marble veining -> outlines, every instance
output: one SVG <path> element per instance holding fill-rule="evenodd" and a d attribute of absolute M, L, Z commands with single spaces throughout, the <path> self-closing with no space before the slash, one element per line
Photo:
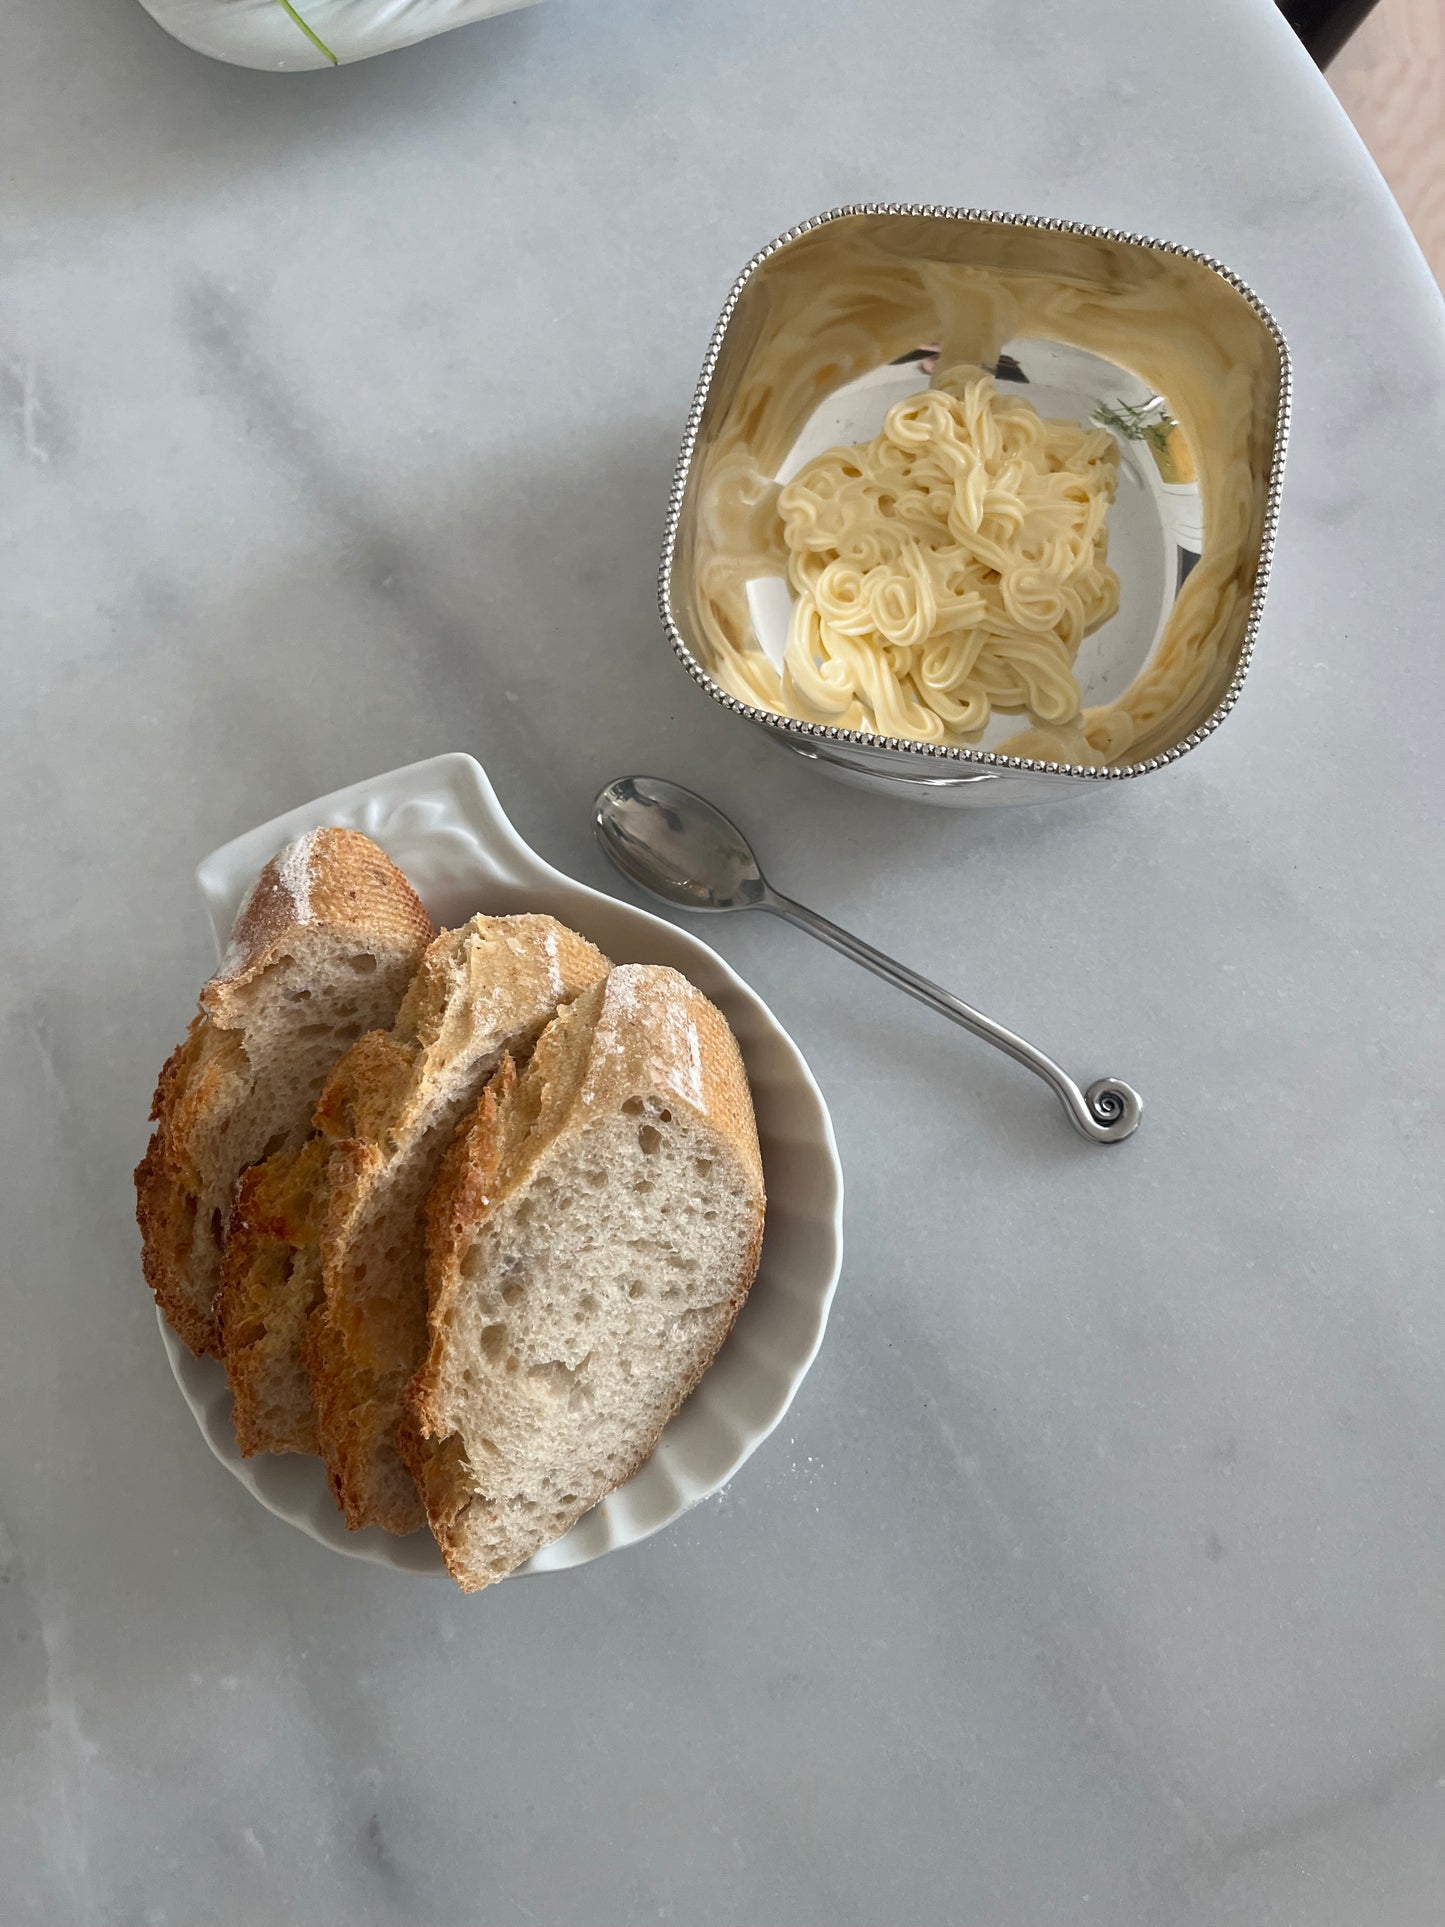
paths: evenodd
<path fill-rule="evenodd" d="M 556 0 L 339 73 L 266 77 L 194 57 L 125 0 L 17 12 L 0 68 L 0 994 L 5 1343 L 0 1349 L 0 1912 L 19 1927 L 640 1923 L 1166 1927 L 1434 1927 L 1445 1883 L 1445 1257 L 1439 1192 L 1445 1124 L 1437 451 L 1445 440 L 1443 309 L 1403 223 L 1324 83 L 1262 0 L 1044 2 Z M 770 875 L 1079 1067 L 1117 1071 L 1146 1094 L 1144 1128 L 1120 1151 L 1085 1146 L 1018 1071 L 770 921 L 706 931 L 802 1046 L 830 1101 L 848 1180 L 847 1261 L 826 1344 L 785 1424 L 720 1496 L 625 1554 L 475 1598 L 337 1558 L 267 1516 L 209 1456 L 171 1382 L 138 1268 L 130 1186 L 152 1082 L 212 958 L 189 873 L 207 849 L 311 796 L 450 748 L 475 752 L 524 837 L 563 870 L 610 889 L 585 808 L 604 779 L 648 767 L 698 785 L 755 835 Z M 1291 340 L 1298 386 L 1277 559 L 1255 665 L 1236 715 L 1181 766 L 1075 809 L 946 817 L 842 790 L 752 735 L 690 687 L 657 628 L 652 586 L 672 463 L 710 325 L 741 263 L 789 223 L 856 198 L 978 203 L 1173 237 L 1224 259 L 1261 292 Z"/>

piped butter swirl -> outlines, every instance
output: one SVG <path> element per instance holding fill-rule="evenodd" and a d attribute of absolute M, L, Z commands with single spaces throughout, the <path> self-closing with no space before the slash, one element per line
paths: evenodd
<path fill-rule="evenodd" d="M 995 711 L 1027 715 L 1042 726 L 1071 725 L 1080 715 L 1080 691 L 1071 668 L 1081 640 L 1118 609 L 1118 581 L 1107 563 L 1107 510 L 1114 496 L 1120 453 L 1108 430 L 1040 416 L 1026 399 L 1000 396 L 992 375 L 966 364 L 937 377 L 932 387 L 895 404 L 872 441 L 831 449 L 807 465 L 776 497 L 793 603 L 781 685 L 787 709 L 809 720 L 938 743 L 977 735 Z"/>

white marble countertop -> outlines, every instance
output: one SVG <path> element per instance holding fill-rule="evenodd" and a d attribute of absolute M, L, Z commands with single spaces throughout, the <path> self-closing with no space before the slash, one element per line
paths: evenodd
<path fill-rule="evenodd" d="M 0 1912 L 27 1927 L 676 1923 L 792 1927 L 1438 1923 L 1445 1875 L 1445 1320 L 1439 471 L 1445 316 L 1392 203 L 1336 105 L 1266 0 L 1001 5 L 983 0 L 554 2 L 339 74 L 278 78 L 208 65 L 122 0 L 17 10 L 0 64 L 0 763 L 5 1345 L 0 1350 Z M 524 834 L 558 865 L 606 886 L 584 813 L 598 782 L 636 766 L 689 777 L 757 831 L 775 877 L 1065 1057 L 1136 1081 L 1150 1110 L 1125 1150 L 1082 1145 L 1034 1081 L 779 925 L 710 930 L 803 1044 L 831 1101 L 849 1182 L 848 1256 L 828 1342 L 787 1423 L 721 1497 L 640 1550 L 471 1599 L 337 1559 L 263 1513 L 208 1455 L 170 1379 L 137 1263 L 130 1182 L 152 1080 L 210 961 L 191 866 L 234 831 L 347 781 L 453 747 L 477 754 Z M 703 343 L 732 274 L 776 230 L 840 200 L 966 201 L 1173 236 L 1220 256 L 1254 284 L 1291 337 L 1299 385 L 1280 546 L 1256 667 L 1236 717 L 1179 768 L 1069 807 L 953 817 L 830 786 L 707 703 L 666 654 L 652 600 L 662 503 Z"/>

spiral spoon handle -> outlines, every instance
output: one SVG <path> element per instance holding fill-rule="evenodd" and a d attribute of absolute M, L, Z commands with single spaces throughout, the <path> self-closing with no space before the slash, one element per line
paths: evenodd
<path fill-rule="evenodd" d="M 1117 1143 L 1132 1135 L 1141 1119 L 1142 1099 L 1127 1083 L 1104 1077 L 1083 1088 L 1042 1051 L 938 986 L 805 906 L 771 890 L 752 907 L 765 909 L 804 930 L 1013 1058 L 1052 1087 L 1076 1131 L 1095 1143 Z"/>

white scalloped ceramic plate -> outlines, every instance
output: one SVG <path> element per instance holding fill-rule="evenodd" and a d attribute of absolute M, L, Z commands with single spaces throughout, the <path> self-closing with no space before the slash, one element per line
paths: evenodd
<path fill-rule="evenodd" d="M 241 898 L 264 863 L 289 840 L 322 823 L 356 828 L 374 839 L 409 876 L 439 927 L 457 925 L 476 913 L 548 912 L 591 938 L 616 962 L 661 963 L 680 969 L 721 1008 L 738 1038 L 754 1097 L 768 1196 L 765 1238 L 758 1278 L 723 1350 L 639 1472 L 521 1570 L 540 1573 L 578 1565 L 654 1533 L 724 1485 L 784 1416 L 821 1343 L 841 1261 L 842 1177 L 827 1107 L 800 1053 L 763 1003 L 709 947 L 654 915 L 601 894 L 553 870 L 516 835 L 478 763 L 453 753 L 362 783 L 291 812 L 223 846 L 200 865 L 196 876 L 222 951 Z M 428 1533 L 397 1539 L 375 1528 L 349 1533 L 336 1510 L 319 1460 L 296 1455 L 242 1458 L 234 1440 L 225 1375 L 216 1360 L 193 1358 L 162 1321 L 161 1328 L 174 1375 L 213 1453 L 269 1511 L 337 1551 L 406 1571 L 442 1573 L 441 1559 Z"/>

